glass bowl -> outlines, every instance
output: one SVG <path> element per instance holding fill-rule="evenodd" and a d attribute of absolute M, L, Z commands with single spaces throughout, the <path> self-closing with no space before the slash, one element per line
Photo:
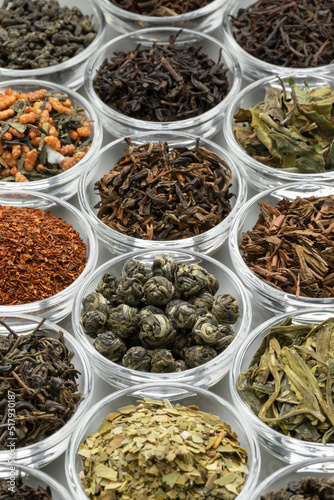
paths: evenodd
<path fill-rule="evenodd" d="M 333 309 L 324 308 L 320 311 L 310 307 L 289 313 L 285 313 L 270 319 L 260 325 L 248 335 L 234 357 L 229 379 L 230 389 L 234 405 L 244 417 L 257 436 L 258 442 L 272 455 L 288 463 L 295 463 L 311 458 L 333 459 L 334 455 L 334 443 L 329 443 L 325 444 L 305 441 L 287 436 L 273 429 L 259 419 L 251 409 L 248 404 L 238 392 L 236 388 L 236 382 L 240 373 L 248 369 L 255 353 L 260 346 L 263 339 L 269 332 L 270 328 L 281 324 L 285 318 L 290 317 L 297 323 L 305 324 L 310 323 L 319 324 L 327 318 L 333 315 Z"/>
<path fill-rule="evenodd" d="M 36 488 L 40 486 L 45 488 L 50 487 L 52 498 L 54 500 L 72 500 L 67 490 L 57 481 L 46 473 L 36 469 L 22 465 L 4 463 L 0 463 L 0 481 L 9 481 L 9 486 L 15 488 L 19 476 L 28 484 Z"/>
<path fill-rule="evenodd" d="M 97 48 L 103 43 L 106 29 L 106 24 L 104 16 L 95 0 L 58 0 L 61 7 L 66 6 L 70 8 L 77 7 L 86 15 L 92 16 L 94 24 L 97 29 L 97 33 L 96 37 L 91 44 L 80 53 L 73 57 L 62 63 L 44 68 L 32 69 L 11 69 L 0 67 L 0 81 L 23 79 L 29 78 L 45 80 L 58 83 L 65 86 L 72 90 L 77 90 L 83 84 L 84 78 L 84 73 L 87 59 L 96 52 Z"/>
<path fill-rule="evenodd" d="M 39 468 L 51 462 L 63 453 L 67 447 L 70 436 L 78 425 L 90 405 L 93 392 L 93 379 L 87 356 L 83 349 L 73 336 L 63 329 L 58 328 L 60 326 L 45 320 L 42 327 L 52 338 L 59 338 L 59 332 L 63 331 L 65 343 L 69 351 L 74 351 L 73 364 L 80 373 L 77 379 L 79 385 L 79 389 L 83 398 L 75 412 L 67 423 L 61 428 L 53 434 L 32 445 L 19 448 L 12 447 L 5 451 L 0 451 L 0 462 L 5 462 L 14 466 L 21 465 L 25 465 L 31 468 Z M 33 330 L 42 320 L 42 316 L 32 316 L 24 314 L 19 314 L 7 312 L 8 314 L 0 312 L 0 319 L 10 326 L 18 335 L 23 335 Z M 4 326 L 0 325 L 0 335 L 9 334 Z"/>
<path fill-rule="evenodd" d="M 108 383 L 117 388 L 123 388 L 140 383 L 157 381 L 163 384 L 170 382 L 174 384 L 179 382 L 192 384 L 193 386 L 208 387 L 216 383 L 226 374 L 229 369 L 233 355 L 241 343 L 247 336 L 250 328 L 252 316 L 252 308 L 247 294 L 238 278 L 229 268 L 210 257 L 204 256 L 196 252 L 171 250 L 166 248 L 131 253 L 113 259 L 100 266 L 94 273 L 83 285 L 77 295 L 73 310 L 72 325 L 75 336 L 85 350 L 90 360 L 93 370 Z M 152 264 L 154 257 L 160 254 L 168 255 L 182 263 L 197 263 L 202 266 L 219 280 L 220 286 L 217 294 L 223 294 L 230 293 L 238 302 L 240 315 L 237 322 L 232 326 L 237 336 L 226 350 L 212 360 L 198 367 L 179 372 L 167 373 L 154 373 L 139 371 L 127 368 L 109 360 L 100 354 L 93 346 L 93 340 L 84 333 L 79 321 L 82 314 L 82 298 L 94 291 L 99 281 L 105 273 L 110 272 L 120 276 L 125 261 L 132 259 L 139 260 L 148 268 Z"/>
<path fill-rule="evenodd" d="M 72 205 L 53 196 L 32 191 L 26 191 L 25 193 L 15 192 L 3 189 L 0 190 L 0 205 L 35 208 L 50 211 L 51 215 L 62 218 L 74 228 L 80 235 L 86 245 L 87 261 L 86 266 L 83 271 L 73 283 L 60 292 L 48 298 L 38 301 L 16 305 L 0 305 L 0 315 L 5 314 L 36 314 L 47 317 L 51 321 L 58 322 L 65 318 L 72 310 L 73 301 L 84 280 L 91 274 L 96 265 L 98 254 L 98 249 L 96 237 L 90 226 L 78 209 L 74 208 Z"/>
<path fill-rule="evenodd" d="M 184 248 L 199 251 L 206 254 L 211 254 L 217 250 L 227 238 L 230 226 L 235 215 L 245 202 L 247 195 L 247 187 L 237 167 L 228 153 L 218 145 L 210 141 L 201 139 L 200 145 L 212 151 L 224 159 L 231 169 L 232 173 L 232 186 L 230 191 L 237 195 L 230 200 L 232 210 L 228 216 L 216 226 L 201 234 L 183 239 L 166 241 L 146 240 L 126 235 L 109 227 L 96 216 L 98 209 L 93 208 L 100 199 L 94 189 L 94 184 L 115 165 L 118 160 L 124 156 L 124 151 L 128 146 L 123 139 L 118 139 L 101 149 L 89 166 L 82 174 L 79 181 L 79 188 L 78 197 L 81 210 L 93 228 L 105 248 L 116 255 L 135 250 L 148 249 L 165 247 L 171 249 L 180 249 Z M 168 132 L 160 133 L 146 132 L 130 137 L 134 147 L 147 142 L 167 141 L 171 147 L 184 146 L 193 147 L 196 143 L 196 137 L 188 134 Z"/>
<path fill-rule="evenodd" d="M 239 9 L 245 9 L 256 2 L 256 0 L 230 0 L 224 11 L 223 20 L 223 38 L 224 42 L 230 49 L 236 57 L 239 62 L 242 69 L 242 75 L 244 79 L 252 82 L 257 80 L 266 76 L 274 76 L 278 74 L 281 76 L 291 76 L 292 72 L 296 71 L 300 74 L 304 75 L 304 79 L 308 80 L 311 77 L 330 75 L 333 74 L 334 64 L 327 65 L 309 68 L 294 68 L 275 65 L 264 61 L 253 56 L 244 50 L 235 40 L 233 34 L 234 30 L 231 21 L 231 16 L 237 16 Z"/>
<path fill-rule="evenodd" d="M 32 190 L 40 192 L 44 192 L 62 199 L 67 199 L 73 196 L 77 193 L 80 172 L 85 169 L 101 147 L 103 135 L 103 130 L 96 113 L 94 109 L 88 101 L 78 93 L 70 90 L 60 85 L 52 83 L 48 81 L 39 80 L 21 79 L 23 80 L 0 81 L 0 93 L 4 93 L 7 88 L 19 91 L 23 93 L 28 92 L 32 92 L 44 88 L 53 93 L 60 93 L 68 96 L 72 102 L 77 104 L 78 108 L 84 108 L 87 118 L 92 121 L 92 139 L 91 146 L 85 157 L 70 169 L 55 176 L 39 180 L 26 182 L 5 182 L 0 180 L 0 188 L 4 187 L 13 191 L 19 191 L 23 193 Z"/>
<path fill-rule="evenodd" d="M 303 307 L 314 307 L 321 311 L 325 307 L 334 306 L 334 297 L 324 298 L 300 297 L 297 299 L 295 295 L 284 292 L 266 283 L 254 274 L 243 260 L 239 247 L 243 233 L 252 230 L 260 214 L 258 203 L 264 202 L 274 206 L 283 198 L 293 200 L 299 196 L 305 198 L 313 196 L 318 197 L 323 196 L 334 195 L 334 186 L 323 184 L 305 183 L 294 183 L 268 190 L 255 196 L 248 201 L 237 214 L 231 226 L 229 237 L 229 247 L 232 263 L 237 274 L 251 294 L 255 302 L 261 307 L 272 313 L 277 314 L 284 312 L 288 312 Z"/>
<path fill-rule="evenodd" d="M 238 164 L 243 166 L 246 179 L 251 186 L 258 191 L 262 191 L 267 189 L 285 185 L 292 182 L 297 182 L 334 183 L 334 170 L 315 174 L 306 174 L 286 172 L 283 170 L 268 166 L 252 158 L 238 143 L 233 132 L 234 120 L 234 116 L 240 108 L 248 109 L 252 106 L 264 100 L 267 87 L 271 86 L 275 88 L 281 89 L 281 86 L 276 76 L 270 76 L 257 81 L 244 88 L 231 102 L 224 117 L 223 129 L 228 149 Z M 326 77 L 310 76 L 307 80 L 310 88 L 324 87 L 330 83 L 334 88 L 334 81 L 330 76 Z M 296 83 L 300 85 L 304 85 L 305 77 L 293 69 L 290 73 Z M 288 77 L 282 77 L 286 89 L 290 90 L 291 88 L 288 82 Z"/>
<path fill-rule="evenodd" d="M 318 479 L 324 478 L 328 480 L 333 477 L 334 469 L 334 459 L 309 459 L 302 462 L 292 465 L 287 466 L 276 471 L 260 483 L 254 492 L 249 496 L 249 500 L 259 500 L 261 496 L 280 488 L 286 488 L 290 482 L 300 481 L 308 477 L 314 477 Z"/>
<path fill-rule="evenodd" d="M 231 425 L 232 430 L 236 432 L 241 445 L 247 450 L 249 457 L 249 473 L 241 493 L 237 496 L 238 500 L 248 499 L 249 493 L 254 489 L 259 475 L 260 465 L 260 456 L 258 444 L 239 413 L 229 404 L 217 395 L 205 390 L 182 384 L 168 384 L 155 383 L 139 385 L 120 391 L 106 397 L 90 409 L 72 437 L 66 455 L 65 466 L 69 487 L 73 497 L 77 500 L 82 500 L 86 499 L 79 476 L 81 469 L 81 460 L 77 453 L 80 443 L 89 435 L 94 432 L 110 412 L 114 412 L 121 407 L 132 404 L 137 404 L 138 399 L 145 397 L 160 399 L 168 399 L 172 402 L 178 403 L 184 406 L 195 404 L 200 410 L 217 415 L 227 423 Z M 176 399 L 172 395 L 176 386 L 180 395 Z M 159 395 L 151 396 L 157 391 Z"/>
<path fill-rule="evenodd" d="M 120 36 L 112 40 L 98 50 L 87 64 L 85 75 L 85 87 L 88 97 L 95 106 L 103 125 L 107 131 L 117 137 L 127 136 L 145 131 L 165 132 L 170 131 L 181 131 L 195 134 L 204 137 L 211 137 L 219 130 L 221 119 L 232 97 L 237 94 L 241 87 L 241 80 L 239 64 L 233 54 L 226 50 L 222 43 L 210 36 L 185 29 L 181 31 L 177 28 L 167 27 L 169 28 L 149 28 Z M 93 81 L 104 60 L 113 56 L 115 51 L 120 50 L 125 52 L 135 49 L 139 43 L 144 47 L 151 47 L 154 42 L 161 44 L 168 43 L 170 36 L 178 34 L 176 45 L 191 43 L 197 46 L 214 61 L 218 61 L 219 57 L 225 68 L 228 68 L 227 76 L 229 83 L 230 89 L 226 97 L 215 107 L 196 117 L 182 120 L 168 122 L 148 121 L 132 118 L 116 111 L 104 103 L 94 90 Z"/>
<path fill-rule="evenodd" d="M 117 32 L 126 33 L 146 28 L 153 28 L 173 26 L 175 28 L 185 28 L 195 30 L 204 33 L 209 33 L 221 25 L 223 12 L 225 6 L 229 0 L 215 0 L 206 6 L 191 12 L 174 16 L 166 16 L 162 17 L 154 16 L 142 15 L 130 12 L 115 5 L 109 0 L 98 0 L 101 9 L 104 13 L 108 24 L 112 26 Z"/>

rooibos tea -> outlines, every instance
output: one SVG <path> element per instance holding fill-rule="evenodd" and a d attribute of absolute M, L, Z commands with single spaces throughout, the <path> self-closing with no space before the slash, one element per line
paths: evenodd
<path fill-rule="evenodd" d="M 233 34 L 238 44 L 251 55 L 263 61 L 276 65 L 287 67 L 304 68 L 322 66 L 334 63 L 334 13 L 332 0 L 303 0 L 299 2 L 283 0 L 260 0 L 244 9 L 239 9 L 237 16 L 232 18 Z"/>
<path fill-rule="evenodd" d="M 150 46 L 143 47 L 139 44 L 134 50 L 127 52 L 115 51 L 114 56 L 105 60 L 99 69 L 93 83 L 95 91 L 102 101 L 116 111 L 132 118 L 148 121 L 166 122 L 186 119 L 198 116 L 211 109 L 221 102 L 227 95 L 229 88 L 227 72 L 220 60 L 214 61 L 206 54 L 201 51 L 201 47 L 190 43 L 178 43 L 178 35 L 170 37 L 169 43 L 163 44 L 154 43 Z"/>
<path fill-rule="evenodd" d="M 120 8 L 133 13 L 141 15 L 161 17 L 170 16 L 175 16 L 188 13 L 204 7 L 212 2 L 214 0 L 186 0 L 188 1 L 180 0 L 144 0 L 140 1 L 134 0 L 109 0 L 115 5 Z"/>

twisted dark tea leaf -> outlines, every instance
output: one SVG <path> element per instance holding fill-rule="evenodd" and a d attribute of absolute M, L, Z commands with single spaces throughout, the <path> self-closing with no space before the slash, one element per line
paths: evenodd
<path fill-rule="evenodd" d="M 162 45 L 155 43 L 148 47 L 142 47 L 140 43 L 133 51 L 125 52 L 118 50 L 110 60 L 105 60 L 99 69 L 93 83 L 95 91 L 102 101 L 116 111 L 132 118 L 148 121 L 168 122 L 191 118 L 202 114 L 220 103 L 227 95 L 229 88 L 227 70 L 220 61 L 221 55 L 216 63 L 202 52 L 200 47 L 194 44 L 177 42 L 178 34 L 169 38 L 169 43 Z"/>
<path fill-rule="evenodd" d="M 300 480 L 293 481 L 289 482 L 287 486 L 267 493 L 261 496 L 259 500 L 333 500 L 334 496 L 334 476 L 328 479 L 325 477 L 320 478 L 312 477 L 306 477 Z"/>
<path fill-rule="evenodd" d="M 322 66 L 334 63 L 334 6 L 332 0 L 302 0 L 298 1 L 276 0 L 260 0 L 245 9 L 239 9 L 236 17 L 231 16 L 234 29 L 233 34 L 238 44 L 251 55 L 265 62 L 286 67 L 304 68 Z"/>
<path fill-rule="evenodd" d="M 194 11 L 212 3 L 213 0 L 140 0 L 111 0 L 112 3 L 118 7 L 125 10 L 136 14 L 160 17 L 171 16 L 175 16 Z"/>
<path fill-rule="evenodd" d="M 18 475 L 15 481 L 16 483 L 14 487 L 8 484 L 7 480 L 0 480 L 0 499 L 3 500 L 52 500 L 52 494 L 49 485 L 45 488 L 41 486 L 33 487 L 26 478 L 23 479 L 21 475 Z"/>

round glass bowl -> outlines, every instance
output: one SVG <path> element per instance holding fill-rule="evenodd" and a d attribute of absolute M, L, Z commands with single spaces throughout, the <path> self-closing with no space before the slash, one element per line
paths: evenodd
<path fill-rule="evenodd" d="M 296 464 L 287 466 L 276 471 L 261 482 L 253 493 L 251 493 L 248 500 L 259 500 L 261 496 L 281 488 L 285 489 L 290 482 L 302 481 L 303 479 L 311 477 L 328 480 L 332 478 L 334 473 L 334 459 L 311 459 Z"/>
<path fill-rule="evenodd" d="M 302 74 L 307 81 L 311 77 L 323 76 L 332 74 L 334 69 L 334 64 L 327 65 L 309 68 L 294 68 L 275 65 L 264 61 L 253 56 L 244 50 L 236 41 L 233 35 L 234 29 L 232 25 L 231 16 L 237 17 L 239 9 L 244 9 L 256 3 L 256 0 L 230 0 L 224 11 L 223 20 L 223 37 L 224 45 L 228 46 L 239 62 L 242 69 L 242 75 L 245 80 L 252 81 L 256 81 L 260 78 L 271 75 L 289 76 L 293 76 L 295 72 Z"/>
<path fill-rule="evenodd" d="M 84 113 L 91 122 L 92 128 L 92 141 L 89 150 L 82 160 L 68 170 L 54 176 L 40 180 L 25 182 L 5 182 L 0 180 L 0 190 L 3 187 L 10 190 L 23 193 L 32 190 L 40 192 L 44 192 L 62 199 L 67 199 L 73 196 L 77 193 L 80 172 L 85 169 L 101 147 L 103 135 L 103 130 L 99 120 L 95 111 L 89 102 L 78 93 L 70 90 L 60 85 L 52 83 L 48 81 L 38 80 L 23 79 L 3 82 L 0 81 L 0 93 L 4 93 L 6 89 L 10 88 L 14 91 L 19 91 L 23 93 L 33 92 L 42 89 L 47 89 L 48 92 L 67 95 L 73 104 L 75 103 L 78 108 L 84 108 Z"/>
<path fill-rule="evenodd" d="M 64 337 L 64 341 L 67 348 L 74 353 L 72 362 L 76 370 L 80 371 L 77 381 L 79 389 L 81 393 L 82 399 L 75 412 L 67 423 L 53 434 L 32 445 L 19 448 L 17 447 L 8 448 L 7 451 L 0 451 L 0 462 L 4 462 L 16 465 L 25 465 L 31 468 L 39 468 L 51 462 L 63 453 L 67 447 L 70 436 L 78 425 L 90 405 L 93 392 L 93 379 L 87 356 L 82 348 L 75 338 L 64 329 L 60 329 L 58 325 L 45 321 L 41 328 L 51 338 L 59 339 L 59 333 L 63 331 Z M 29 316 L 31 315 L 4 313 L 0 312 L 0 319 L 3 321 L 17 333 L 23 335 L 32 331 L 40 322 L 43 316 Z M 2 325 L 0 325 L 0 336 L 8 335 L 8 330 Z M 14 400 L 14 408 L 18 404 L 18 400 Z M 8 440 L 8 446 L 14 442 Z"/>
<path fill-rule="evenodd" d="M 124 155 L 124 151 L 128 146 L 123 139 L 119 139 L 104 147 L 94 158 L 87 170 L 80 176 L 78 197 L 81 210 L 93 228 L 105 248 L 116 255 L 136 250 L 147 249 L 154 249 L 158 250 L 163 247 L 170 249 L 191 249 L 207 254 L 211 254 L 219 248 L 226 239 L 233 219 L 246 200 L 247 194 L 247 187 L 237 167 L 228 153 L 218 145 L 210 141 L 201 139 L 200 145 L 213 152 L 226 161 L 232 172 L 232 185 L 229 191 L 237 195 L 229 200 L 233 209 L 228 216 L 215 227 L 201 234 L 188 238 L 166 241 L 146 240 L 126 235 L 109 227 L 97 217 L 98 209 L 94 208 L 100 198 L 94 188 L 95 183 L 112 168 Z M 194 147 L 196 143 L 196 137 L 188 134 L 167 132 L 161 133 L 146 133 L 136 134 L 130 138 L 134 147 L 151 141 L 155 143 L 167 141 L 170 147 L 185 146 Z"/>
<path fill-rule="evenodd" d="M 82 285 L 83 281 L 91 274 L 96 265 L 98 254 L 98 249 L 96 237 L 89 224 L 78 210 L 68 203 L 52 196 L 32 191 L 27 191 L 24 193 L 13 192 L 4 188 L 0 190 L 0 206 L 8 206 L 37 208 L 45 211 L 49 211 L 51 215 L 61 218 L 71 225 L 79 233 L 81 238 L 86 245 L 87 262 L 83 271 L 77 279 L 70 285 L 60 292 L 48 298 L 39 301 L 16 305 L 0 305 L 0 316 L 4 314 L 37 314 L 47 318 L 50 321 L 58 322 L 65 318 L 72 310 L 73 301 L 76 294 Z"/>
<path fill-rule="evenodd" d="M 228 149 L 232 156 L 238 164 L 243 166 L 244 173 L 248 183 L 257 191 L 261 191 L 294 182 L 334 183 L 334 170 L 315 174 L 305 174 L 286 172 L 283 170 L 268 166 L 252 158 L 238 143 L 233 132 L 234 120 L 234 116 L 239 108 L 248 109 L 252 106 L 264 100 L 266 91 L 269 86 L 280 89 L 282 88 L 277 77 L 270 76 L 253 83 L 242 90 L 231 102 L 224 117 L 224 122 L 223 129 Z M 329 83 L 334 89 L 334 81 L 329 77 L 318 77 L 310 76 L 307 81 L 310 88 L 326 87 Z M 296 84 L 304 85 L 305 76 L 299 75 L 297 71 L 293 70 L 290 72 Z M 289 91 L 291 88 L 288 82 L 288 77 L 282 77 L 285 87 Z M 242 122 L 237 124 L 242 126 Z"/>
<path fill-rule="evenodd" d="M 186 383 L 201 387 L 208 387 L 216 383 L 226 374 L 229 369 L 233 355 L 249 332 L 252 318 L 252 310 L 248 296 L 237 276 L 225 266 L 216 260 L 198 253 L 189 251 L 174 251 L 165 248 L 132 253 L 117 257 L 100 266 L 84 284 L 77 295 L 73 309 L 72 322 L 73 330 L 76 337 L 85 350 L 90 360 L 93 370 L 108 383 L 117 388 L 123 388 L 140 383 L 158 381 L 163 385 L 167 383 Z M 127 368 L 109 360 L 100 354 L 93 346 L 93 340 L 83 330 L 80 324 L 80 318 L 82 314 L 82 299 L 90 293 L 94 292 L 99 281 L 105 273 L 110 272 L 120 276 L 123 266 L 127 260 L 138 260 L 149 270 L 155 256 L 160 254 L 167 255 L 181 263 L 192 264 L 198 263 L 217 278 L 221 286 L 216 295 L 230 293 L 238 302 L 240 315 L 238 320 L 232 327 L 237 336 L 226 350 L 212 360 L 198 367 L 180 372 L 166 373 L 154 373 L 139 371 Z"/>
<path fill-rule="evenodd" d="M 130 12 L 117 6 L 110 0 L 98 0 L 101 9 L 104 13 L 107 21 L 117 32 L 126 33 L 146 28 L 153 28 L 174 26 L 174 28 L 183 29 L 183 28 L 195 30 L 204 33 L 209 33 L 220 26 L 222 22 L 223 9 L 229 0 L 215 0 L 206 6 L 191 12 L 186 13 L 175 16 L 166 16 L 162 17 L 154 16 L 142 15 Z"/>
<path fill-rule="evenodd" d="M 0 463 L 0 482 L 5 481 L 9 487 L 14 488 L 18 485 L 18 478 L 22 479 L 23 484 L 27 484 L 35 488 L 40 487 L 46 488 L 49 487 L 52 495 L 52 500 L 72 500 L 72 499 L 67 490 L 62 485 L 49 475 L 37 469 L 35 469 L 22 465 L 6 463 Z M 13 492 L 17 490 L 10 490 Z"/>
<path fill-rule="evenodd" d="M 73 57 L 62 63 L 44 68 L 32 69 L 11 69 L 0 67 L 0 81 L 22 79 L 30 78 L 31 79 L 40 79 L 54 82 L 65 86 L 72 90 L 76 90 L 83 84 L 84 78 L 84 73 L 87 59 L 94 53 L 104 40 L 106 28 L 106 24 L 104 16 L 100 9 L 94 0 L 57 0 L 61 7 L 67 6 L 69 8 L 75 7 L 79 8 L 84 15 L 92 16 L 93 24 L 97 28 L 97 33 L 96 37 L 91 44 L 80 53 Z"/>
<path fill-rule="evenodd" d="M 249 459 L 248 467 L 249 472 L 242 491 L 236 498 L 240 500 L 248 499 L 250 493 L 256 485 L 260 469 L 260 455 L 258 445 L 247 425 L 233 407 L 217 395 L 205 390 L 182 384 L 165 384 L 154 383 L 140 385 L 120 391 L 106 397 L 90 409 L 72 437 L 66 455 L 65 466 L 69 487 L 73 497 L 77 500 L 85 500 L 84 488 L 80 481 L 79 474 L 82 469 L 81 459 L 77 454 L 80 443 L 99 427 L 110 412 L 115 412 L 121 407 L 128 405 L 137 405 L 138 401 L 146 397 L 158 399 L 168 399 L 173 403 L 187 406 L 195 404 L 202 411 L 217 415 L 228 424 L 237 435 L 242 447 L 247 450 Z M 173 395 L 175 386 L 178 390 L 179 396 L 175 399 Z M 154 396 L 155 392 L 159 395 Z"/>
<path fill-rule="evenodd" d="M 191 133 L 203 137 L 211 137 L 219 130 L 222 117 L 230 101 L 239 91 L 241 87 L 241 76 L 239 64 L 233 54 L 226 50 L 222 43 L 210 36 L 185 29 L 180 32 L 179 28 L 155 28 L 145 29 L 117 37 L 99 49 L 87 64 L 85 75 L 85 87 L 88 97 L 95 106 L 103 125 L 107 131 L 117 137 L 126 136 L 147 131 L 165 132 L 170 131 L 181 131 Z M 133 118 L 118 112 L 104 103 L 97 94 L 93 85 L 93 80 L 105 59 L 110 59 L 117 50 L 127 52 L 135 49 L 140 42 L 142 48 L 151 47 L 154 43 L 161 45 L 168 43 L 170 37 L 179 33 L 175 43 L 182 46 L 188 43 L 194 44 L 214 61 L 220 61 L 228 71 L 227 76 L 230 88 L 228 94 L 220 103 L 210 110 L 196 117 L 168 122 L 148 121 Z"/>
<path fill-rule="evenodd" d="M 295 183 L 272 189 L 258 194 L 249 200 L 240 210 L 237 214 L 231 226 L 229 237 L 229 247 L 232 263 L 237 274 L 251 294 L 254 301 L 261 307 L 272 313 L 277 314 L 292 311 L 304 307 L 313 307 L 321 310 L 325 307 L 334 306 L 334 297 L 326 298 L 314 298 L 301 296 L 297 299 L 295 295 L 284 292 L 266 283 L 258 277 L 252 272 L 244 261 L 239 247 L 243 233 L 252 230 L 260 214 L 260 210 L 258 204 L 264 202 L 275 207 L 279 201 L 285 198 L 292 201 L 298 197 L 305 198 L 311 197 L 334 196 L 334 186 L 303 182 L 305 183 Z"/>
<path fill-rule="evenodd" d="M 330 459 L 334 457 L 334 443 L 329 443 L 325 444 L 305 441 L 287 436 L 273 429 L 257 417 L 248 404 L 239 393 L 236 388 L 237 379 L 241 373 L 248 369 L 256 352 L 259 348 L 263 339 L 269 332 L 270 328 L 280 325 L 287 317 L 291 317 L 294 323 L 306 324 L 310 323 L 319 324 L 327 318 L 333 315 L 333 310 L 324 308 L 320 311 L 314 309 L 310 308 L 280 315 L 270 319 L 260 325 L 248 335 L 237 352 L 233 360 L 229 381 L 233 402 L 238 411 L 246 420 L 248 424 L 256 434 L 258 441 L 270 454 L 288 463 L 294 463 L 311 458 L 328 458 Z"/>

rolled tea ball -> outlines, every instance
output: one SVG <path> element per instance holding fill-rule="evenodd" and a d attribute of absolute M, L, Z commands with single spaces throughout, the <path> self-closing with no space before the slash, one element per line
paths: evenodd
<path fill-rule="evenodd" d="M 112 301 L 115 299 L 115 296 L 117 288 L 119 284 L 120 278 L 116 275 L 112 273 L 105 273 L 98 283 L 96 290 L 96 292 L 101 293 L 107 300 Z"/>
<path fill-rule="evenodd" d="M 143 289 L 146 301 L 149 305 L 160 306 L 167 304 L 172 298 L 174 294 L 174 287 L 172 283 L 166 278 L 162 276 L 154 276 L 148 280 L 145 284 Z"/>
<path fill-rule="evenodd" d="M 203 344 L 207 345 L 212 346 L 217 343 L 220 337 L 219 333 L 218 322 L 214 316 L 210 313 L 206 313 L 205 315 L 199 317 L 196 322 L 194 326 L 192 331 L 192 335 L 196 344 Z"/>
<path fill-rule="evenodd" d="M 126 261 L 123 267 L 121 277 L 122 275 L 122 278 L 126 277 L 135 278 L 137 279 L 143 284 L 148 280 L 149 274 L 146 270 L 144 266 L 140 261 L 136 260 L 132 260 Z"/>
<path fill-rule="evenodd" d="M 131 306 L 136 306 L 140 304 L 142 300 L 143 296 L 143 288 L 141 283 L 137 278 L 123 277 L 120 281 L 116 291 L 116 300 L 121 303 L 124 303 Z"/>
<path fill-rule="evenodd" d="M 82 299 L 83 312 L 86 313 L 84 312 L 92 311 L 98 309 L 107 314 L 109 309 L 108 302 L 104 296 L 101 293 L 93 292 L 88 295 Z"/>
<path fill-rule="evenodd" d="M 214 298 L 212 294 L 206 291 L 202 292 L 196 296 L 190 297 L 189 302 L 195 306 L 196 308 L 201 310 L 210 312 L 212 308 L 214 302 Z"/>
<path fill-rule="evenodd" d="M 240 314 L 239 311 L 239 307 L 236 299 L 232 295 L 228 294 L 219 295 L 215 298 L 212 309 L 212 313 L 217 319 L 219 323 L 234 324 L 238 319 Z"/>
<path fill-rule="evenodd" d="M 106 332 L 98 335 L 95 340 L 94 345 L 95 349 L 102 355 L 106 358 L 110 360 L 115 362 L 121 359 L 127 351 L 127 347 L 124 341 L 113 332 Z"/>
<path fill-rule="evenodd" d="M 153 275 L 158 276 L 162 276 L 172 282 L 174 281 L 174 276 L 175 272 L 179 265 L 179 263 L 171 257 L 167 255 L 158 255 L 153 259 L 152 269 Z"/>
<path fill-rule="evenodd" d="M 94 310 L 88 311 L 80 318 L 80 323 L 83 329 L 87 334 L 93 338 L 95 338 L 97 334 L 104 332 L 106 330 L 106 326 L 108 315 L 104 312 L 98 309 Z"/>
<path fill-rule="evenodd" d="M 192 346 L 185 349 L 185 362 L 189 368 L 193 368 L 201 365 L 208 362 L 215 358 L 217 354 L 216 350 L 211 347 L 205 345 L 201 346 L 200 344 L 196 346 Z"/>
<path fill-rule="evenodd" d="M 181 301 L 181 302 L 168 309 L 168 316 L 173 325 L 176 329 L 187 330 L 191 330 L 196 322 L 198 315 L 196 307 L 185 301 Z"/>
<path fill-rule="evenodd" d="M 183 371 L 188 369 L 189 368 L 186 364 L 184 360 L 176 360 L 174 364 L 174 371 L 177 372 Z"/>
<path fill-rule="evenodd" d="M 175 273 L 175 289 L 181 293 L 186 298 L 191 296 L 196 295 L 202 291 L 208 284 L 208 272 L 201 266 L 197 264 L 181 264 Z"/>
<path fill-rule="evenodd" d="M 177 332 L 177 333 L 170 348 L 174 357 L 176 358 L 180 358 L 184 359 L 184 354 L 185 348 L 189 347 L 191 344 L 189 333 L 190 332 Z"/>
<path fill-rule="evenodd" d="M 136 346 L 129 349 L 123 357 L 122 364 L 127 368 L 147 372 L 151 372 L 151 352 L 140 346 Z"/>
<path fill-rule="evenodd" d="M 151 355 L 151 372 L 158 373 L 169 373 L 175 371 L 175 360 L 170 350 L 164 349 L 155 349 Z"/>
<path fill-rule="evenodd" d="M 126 338 L 132 335 L 137 330 L 140 319 L 139 311 L 137 307 L 132 307 L 126 304 L 121 304 L 111 309 L 110 310 L 107 323 L 110 330 L 122 338 Z"/>
<path fill-rule="evenodd" d="M 208 274 L 208 281 L 206 286 L 205 291 L 207 291 L 211 294 L 214 295 L 218 292 L 219 288 L 219 283 L 215 276 L 211 274 Z"/>
<path fill-rule="evenodd" d="M 139 311 L 140 320 L 144 319 L 144 318 L 153 314 L 160 314 L 165 315 L 164 311 L 156 306 L 149 305 L 144 307 Z"/>
<path fill-rule="evenodd" d="M 139 324 L 140 330 L 139 337 L 142 342 L 145 346 L 153 348 L 162 347 L 169 345 L 174 338 L 176 334 L 173 326 L 167 317 L 167 316 L 158 314 L 148 316 L 141 320 Z"/>
<path fill-rule="evenodd" d="M 165 313 L 168 317 L 170 309 L 176 305 L 180 304 L 184 302 L 184 300 L 178 298 L 174 298 L 174 299 L 167 303 L 165 307 Z"/>
<path fill-rule="evenodd" d="M 235 339 L 236 335 L 231 326 L 229 325 L 221 325 L 217 328 L 219 328 L 219 335 L 216 343 L 212 346 L 219 354 L 225 350 L 233 341 Z"/>

